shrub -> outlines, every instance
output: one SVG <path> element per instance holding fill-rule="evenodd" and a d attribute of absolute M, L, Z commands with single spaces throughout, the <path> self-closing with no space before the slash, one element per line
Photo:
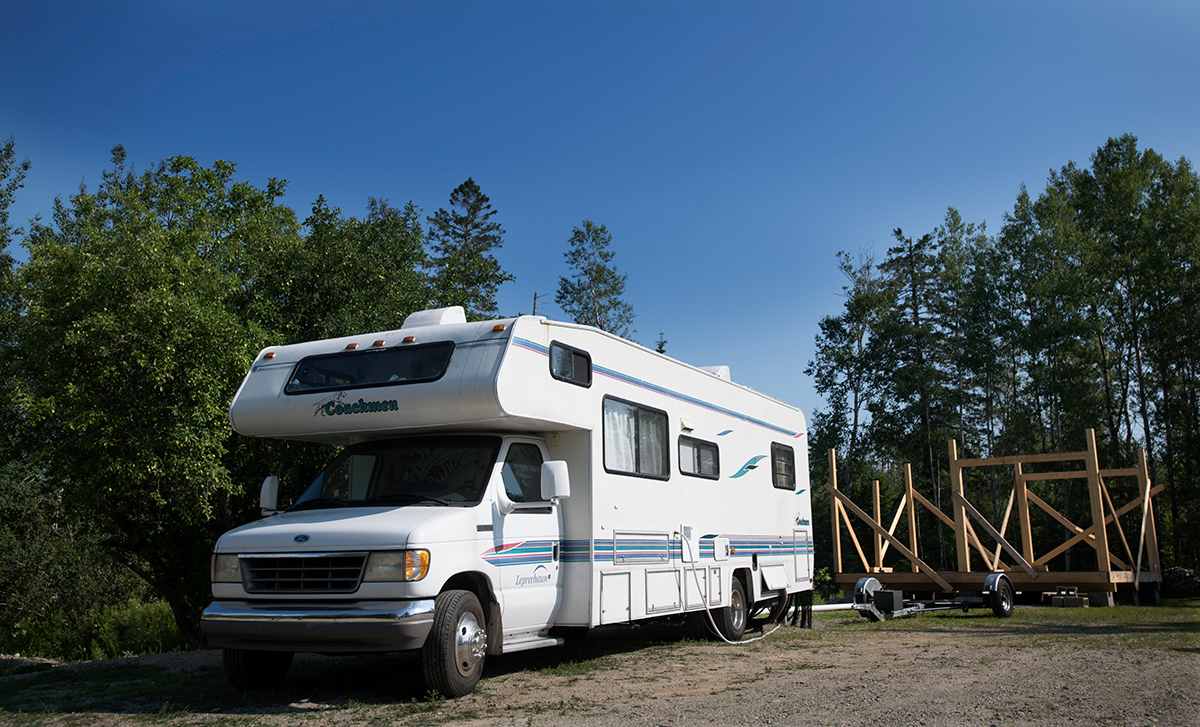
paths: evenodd
<path fill-rule="evenodd" d="M 164 601 L 141 602 L 132 600 L 125 604 L 107 607 L 100 613 L 96 637 L 91 642 L 91 657 L 97 659 L 159 653 L 181 649 L 186 646 L 186 641 L 178 629 L 168 604 Z"/>

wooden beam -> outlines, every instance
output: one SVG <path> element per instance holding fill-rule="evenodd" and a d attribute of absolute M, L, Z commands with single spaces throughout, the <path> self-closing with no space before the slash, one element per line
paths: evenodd
<path fill-rule="evenodd" d="M 954 529 L 954 521 L 918 491 L 914 489 L 913 493 L 915 501 L 923 506 L 949 528 Z M 970 543 L 986 560 L 990 560 L 990 555 L 975 533 L 969 522 L 965 522 L 965 529 L 967 533 L 967 538 Z"/>
<path fill-rule="evenodd" d="M 1014 503 L 1015 489 L 1010 492 L 1003 518 L 1000 533 L 1003 537 L 1006 535 Z M 1001 546 L 997 544 L 994 551 L 993 558 L 991 562 L 991 570 L 996 571 L 1000 563 Z"/>
<path fill-rule="evenodd" d="M 905 506 L 907 499 L 907 493 L 904 493 L 899 502 L 888 531 L 890 534 L 895 535 L 901 516 L 904 512 Z M 882 546 L 881 563 L 883 556 L 884 558 L 890 546 L 890 542 L 884 542 Z"/>
<path fill-rule="evenodd" d="M 1140 473 L 1138 467 L 1131 467 L 1127 468 L 1120 468 L 1102 469 L 1100 472 L 1101 476 L 1106 478 L 1127 477 L 1138 477 Z"/>
<path fill-rule="evenodd" d="M 1086 430 L 1087 451 L 1086 468 L 1088 472 L 1088 480 L 1090 507 L 1091 514 L 1096 540 L 1096 550 L 1098 562 L 1098 571 L 1111 571 L 1113 566 L 1108 543 L 1106 521 L 1100 489 L 1100 481 L 1098 453 L 1094 429 L 1090 428 Z"/>
<path fill-rule="evenodd" d="M 1043 564 L 1047 562 L 1079 542 L 1087 540 L 1091 546 L 1095 547 L 1094 542 L 1088 539 L 1092 536 L 1093 528 L 1089 527 L 1058 546 L 1051 551 L 1034 561 L 1035 566 Z M 1135 508 L 1140 504 L 1138 500 L 1133 500 L 1117 510 L 1117 515 L 1123 515 Z M 1165 490 L 1165 486 L 1159 485 L 1152 488 L 1150 492 L 1152 498 Z M 1057 514 L 1057 511 L 1051 512 L 1053 509 L 1041 502 L 1040 507 L 1044 505 L 1043 509 L 1047 509 L 1047 513 Z M 1073 523 L 1067 527 L 1072 530 L 1077 527 Z M 1029 492 L 1031 499 L 1036 497 L 1033 492 Z M 1151 507 L 1154 506 L 1151 498 Z M 1034 504 L 1038 504 L 1037 499 Z"/>
<path fill-rule="evenodd" d="M 835 496 L 839 499 L 843 507 L 848 509 L 858 517 L 872 526 L 873 529 L 883 537 L 890 541 L 897 551 L 918 565 L 919 569 L 932 580 L 946 593 L 954 590 L 949 583 L 936 570 L 922 560 L 918 556 L 903 545 L 900 541 L 890 534 L 886 533 L 881 526 L 871 521 L 870 517 L 842 493 L 837 492 Z"/>
<path fill-rule="evenodd" d="M 970 544 L 980 556 L 986 566 L 991 563 L 991 554 L 984 545 L 971 524 L 969 518 L 965 523 L 965 527 L 967 531 L 968 540 Z"/>
<path fill-rule="evenodd" d="M 1134 563 L 1135 559 L 1125 535 L 1121 522 L 1120 517 L 1115 515 L 1116 510 L 1107 486 L 1101 477 L 1101 489 L 1109 512 L 1113 514 L 1113 520 L 1124 548 L 1125 553 L 1130 563 Z"/>
<path fill-rule="evenodd" d="M 836 496 L 831 496 L 832 531 L 833 543 L 833 556 L 834 574 L 840 574 L 843 570 L 840 530 L 839 507 Z M 827 452 L 828 472 L 831 495 L 838 491 L 837 470 L 837 459 L 836 450 L 832 448 Z"/>
<path fill-rule="evenodd" d="M 1077 471 L 1053 472 L 1031 473 L 1026 473 L 1021 476 L 1028 482 L 1031 481 L 1044 481 L 1074 479 L 1085 479 L 1089 477 L 1089 473 L 1085 470 L 1079 470 Z"/>
<path fill-rule="evenodd" d="M 1094 549 L 1098 548 L 1093 529 L 1089 528 L 1085 530 L 1043 500 L 1031 491 L 1028 495 L 1032 502 L 1056 520 L 1071 532 L 1076 534 L 1076 538 L 1084 538 L 1084 533 L 1088 533 L 1086 540 L 1087 544 Z M 1068 548 L 1061 545 L 1035 561 L 1033 565 L 1040 565 L 1045 563 Z M 1129 567 L 1124 562 L 1110 555 L 1121 569 Z M 1066 542 L 1073 544 L 1080 541 L 1073 539 Z"/>
<path fill-rule="evenodd" d="M 1156 574 L 1160 573 L 1158 545 L 1152 499 L 1151 484 L 1149 477 L 1147 454 L 1144 448 L 1140 448 L 1138 454 L 1137 474 L 1139 485 L 1139 491 L 1145 493 L 1142 497 L 1142 525 L 1139 536 L 1138 560 L 1139 564 L 1137 570 L 1140 570 L 1140 563 L 1142 555 L 1142 547 L 1140 543 L 1142 538 L 1146 538 L 1147 556 L 1151 571 Z"/>
<path fill-rule="evenodd" d="M 970 572 L 970 554 L 968 547 L 966 528 L 966 514 L 958 499 L 953 499 L 954 528 L 957 570 L 963 572 Z M 956 493 L 960 499 L 964 496 L 964 489 L 962 471 L 959 463 L 957 441 L 951 438 L 948 442 L 948 451 L 950 482 L 952 495 Z"/>
<path fill-rule="evenodd" d="M 852 524 L 846 511 L 840 502 L 840 498 L 844 497 L 840 491 L 836 491 L 839 499 L 838 508 L 847 530 L 847 532 L 856 551 L 861 560 L 864 571 L 870 572 L 871 567 L 858 539 Z"/>
<path fill-rule="evenodd" d="M 879 531 L 882 527 L 882 519 L 880 493 L 880 481 L 877 479 L 872 481 L 874 523 L 881 527 L 878 529 L 873 529 L 873 553 L 875 560 L 874 566 L 876 571 L 881 570 L 883 565 L 882 560 L 882 538 Z"/>
<path fill-rule="evenodd" d="M 947 526 L 953 529 L 954 525 L 953 520 L 937 507 L 918 491 L 914 489 L 913 494 L 918 504 L 920 504 L 933 514 Z"/>
<path fill-rule="evenodd" d="M 1023 454 L 985 458 L 965 458 L 958 460 L 961 467 L 980 467 L 1010 465 L 1025 463 L 1050 462 L 1054 463 L 1080 461 L 1086 460 L 1088 454 L 1085 450 L 1080 452 L 1049 453 L 1039 454 Z"/>
<path fill-rule="evenodd" d="M 955 494 L 956 503 L 963 507 L 967 514 L 973 519 L 998 543 L 1013 557 L 1017 564 L 1031 576 L 1036 575 L 1036 571 L 1030 563 L 1024 559 L 1020 552 L 992 526 L 974 506 L 962 496 Z"/>
<path fill-rule="evenodd" d="M 914 490 L 913 486 L 911 464 L 906 462 L 903 467 L 906 492 L 906 497 L 908 525 L 909 547 L 914 554 L 918 554 L 918 544 L 917 521 L 915 511 L 915 506 L 913 494 Z M 912 562 L 911 567 L 914 573 L 918 571 L 916 564 Z"/>
<path fill-rule="evenodd" d="M 1034 556 L 1026 483 L 1023 477 L 1022 463 L 1015 463 L 1014 468 L 1014 494 L 1018 509 L 1019 525 L 1021 529 L 1022 549 L 1023 556 L 1032 563 Z"/>

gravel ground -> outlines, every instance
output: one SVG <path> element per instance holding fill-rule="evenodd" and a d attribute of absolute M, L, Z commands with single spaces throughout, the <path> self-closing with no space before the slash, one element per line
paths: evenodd
<path fill-rule="evenodd" d="M 217 652 L 197 652 L 72 665 L 0 659 L 0 719 L 15 723 L 108 724 L 149 720 L 180 724 L 238 723 L 287 724 L 311 720 L 339 724 L 376 723 L 487 725 L 555 725 L 823 724 L 1196 724 L 1200 708 L 1200 608 L 1019 609 L 1014 619 L 998 620 L 981 612 L 949 614 L 871 625 L 840 614 L 821 614 L 813 631 L 785 628 L 760 643 L 738 647 L 684 639 L 679 629 L 664 625 L 599 633 L 581 644 L 493 659 L 476 694 L 450 702 L 426 696 L 411 658 L 299 657 L 285 687 L 274 693 L 239 695 L 223 684 Z"/>

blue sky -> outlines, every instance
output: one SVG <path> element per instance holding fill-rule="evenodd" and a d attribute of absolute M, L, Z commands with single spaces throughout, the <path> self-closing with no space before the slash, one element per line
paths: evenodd
<path fill-rule="evenodd" d="M 895 226 L 917 233 L 936 226 L 948 204 L 995 230 L 1022 182 L 1038 190 L 1049 168 L 1086 157 L 1109 136 L 1131 131 L 1168 157 L 1200 158 L 1200 4 L 1192 3 L 723 3 L 369 3 L 340 5 L 160 2 L 151 4 L 13 3 L 0 11 L 0 137 L 13 136 L 34 167 L 14 212 L 17 222 L 48 211 L 53 196 L 96 181 L 113 145 L 121 142 L 138 166 L 176 153 L 238 162 L 240 176 L 259 183 L 271 175 L 289 180 L 287 201 L 303 216 L 318 193 L 356 215 L 371 195 L 436 209 L 461 180 L 472 175 L 492 198 L 508 236 L 501 258 L 517 279 L 500 294 L 504 312 L 528 311 L 534 290 L 552 300 L 570 227 L 587 216 L 610 227 L 635 311 L 637 338 L 648 344 L 664 330 L 672 355 L 697 364 L 730 363 L 735 379 L 809 409 L 820 403 L 803 371 L 819 318 L 840 306 L 835 251 L 882 253 Z"/>

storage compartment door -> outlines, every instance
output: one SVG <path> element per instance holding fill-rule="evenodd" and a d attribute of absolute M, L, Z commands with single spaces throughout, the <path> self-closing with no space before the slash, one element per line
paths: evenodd
<path fill-rule="evenodd" d="M 630 575 L 627 571 L 620 573 L 600 573 L 600 603 L 601 607 L 600 624 L 622 623 L 630 621 Z"/>

